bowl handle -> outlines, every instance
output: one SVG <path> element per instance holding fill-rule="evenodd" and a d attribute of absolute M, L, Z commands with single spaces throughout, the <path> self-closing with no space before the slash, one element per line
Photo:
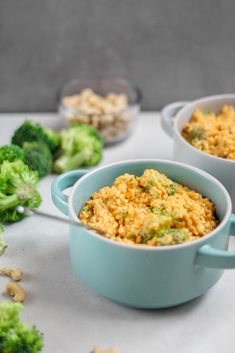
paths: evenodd
<path fill-rule="evenodd" d="M 161 123 L 164 130 L 171 138 L 173 135 L 173 122 L 176 115 L 179 110 L 189 103 L 190 102 L 184 101 L 182 102 L 176 102 L 165 106 L 161 111 Z"/>
<path fill-rule="evenodd" d="M 75 170 L 64 173 L 55 178 L 56 179 L 52 182 L 51 189 L 51 193 L 52 199 L 56 207 L 62 212 L 66 215 L 68 215 L 68 196 L 63 193 L 64 190 L 69 187 L 73 186 L 78 179 L 84 175 L 87 171 L 88 170 L 82 169 L 78 170 Z"/>
<path fill-rule="evenodd" d="M 209 245 L 203 245 L 197 252 L 196 263 L 206 267 L 212 268 L 225 269 L 231 269 L 235 268 L 235 251 L 228 252 L 230 251 L 216 249 Z M 234 232 L 235 228 L 235 215 L 233 214 L 232 213 L 231 220 L 230 232 Z M 235 233 L 231 234 L 231 235 L 235 236 Z"/>

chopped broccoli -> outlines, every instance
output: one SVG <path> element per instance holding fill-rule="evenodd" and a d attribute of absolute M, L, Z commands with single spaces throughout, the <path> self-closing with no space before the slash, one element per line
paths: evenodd
<path fill-rule="evenodd" d="M 140 179 L 140 184 L 145 190 L 147 192 L 152 196 L 155 197 L 158 195 L 158 189 L 164 188 L 169 196 L 173 195 L 176 191 L 176 187 L 175 183 L 166 176 L 167 175 L 162 174 L 156 170 L 152 169 L 149 169 L 144 172 Z"/>
<path fill-rule="evenodd" d="M 52 130 L 48 128 L 43 127 L 39 124 L 38 123 L 34 123 L 31 121 L 25 121 L 15 132 L 12 138 L 12 143 L 18 145 L 18 146 L 23 147 L 24 143 L 27 142 L 43 142 L 48 145 L 48 146 L 52 153 L 54 153 L 57 149 L 58 148 L 60 143 L 60 139 L 59 134 Z"/>
<path fill-rule="evenodd" d="M 135 241 L 136 237 L 136 234 L 133 232 L 129 232 L 126 236 L 126 238 L 130 240 Z"/>
<path fill-rule="evenodd" d="M 87 125 L 83 124 L 77 124 L 69 127 L 65 129 L 60 132 L 61 140 L 61 149 L 59 153 L 59 157 L 55 160 L 53 168 L 56 173 L 61 173 L 73 169 L 84 166 L 91 166 L 95 165 L 100 162 L 101 158 L 102 158 L 103 140 L 95 129 Z"/>
<path fill-rule="evenodd" d="M 11 145 L 5 145 L 0 147 L 0 165 L 5 161 L 13 162 L 19 160 L 23 160 L 24 156 L 24 152 L 23 151 L 19 146 L 13 144 Z"/>
<path fill-rule="evenodd" d="M 170 228 L 172 229 L 167 229 L 161 230 L 155 234 L 158 240 L 158 244 L 164 246 L 162 245 L 167 245 L 178 244 L 182 243 L 188 240 L 189 238 L 189 234 L 185 229 L 175 228 Z"/>
<path fill-rule="evenodd" d="M 187 137 L 188 140 L 192 142 L 192 141 L 197 140 L 201 140 L 205 139 L 206 135 L 205 133 L 205 129 L 201 126 L 199 125 L 195 125 L 192 130 L 188 132 Z"/>
<path fill-rule="evenodd" d="M 164 214 L 156 214 L 158 215 L 153 214 L 149 215 L 149 216 L 142 230 L 142 243 L 146 243 L 154 237 L 160 230 L 165 229 L 170 227 L 172 222 L 172 217 L 166 213 Z"/>
<path fill-rule="evenodd" d="M 156 175 L 153 174 L 151 175 L 147 178 L 146 179 L 145 183 L 140 184 L 143 186 L 146 191 L 149 191 L 152 187 L 156 187 L 157 186 L 159 181 L 158 180 L 156 176 Z"/>
<path fill-rule="evenodd" d="M 19 315 L 23 308 L 22 304 L 6 302 L 2 302 L 0 305 L 0 353 L 37 353 L 42 351 L 43 345 L 43 335 L 39 332 L 35 326 L 31 327 L 21 321 Z"/>
<path fill-rule="evenodd" d="M 31 169 L 38 172 L 39 177 L 41 178 L 47 175 L 51 172 L 52 168 L 52 155 L 50 150 L 46 144 L 41 142 L 26 142 L 23 144 L 24 156 L 24 161 L 29 167 Z"/>
<path fill-rule="evenodd" d="M 176 190 L 176 186 L 174 182 L 170 183 L 169 181 L 169 186 L 167 186 L 166 190 L 168 195 L 171 196 L 175 194 Z"/>
<path fill-rule="evenodd" d="M 12 162 L 4 161 L 0 167 L 0 221 L 4 222 L 8 222 L 17 221 L 24 217 L 24 214 L 19 214 L 16 208 L 20 205 L 24 206 L 30 209 L 38 208 L 42 200 L 37 190 L 38 177 L 38 173 L 30 170 L 29 168 L 23 161 L 19 160 L 19 161 Z"/>
<path fill-rule="evenodd" d="M 86 204 L 82 207 L 81 212 L 88 212 L 89 210 L 90 209 L 88 204 Z"/>

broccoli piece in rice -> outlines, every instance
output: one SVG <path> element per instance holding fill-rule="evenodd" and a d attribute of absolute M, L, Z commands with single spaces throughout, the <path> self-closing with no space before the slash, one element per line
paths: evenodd
<path fill-rule="evenodd" d="M 165 189 L 168 195 L 173 195 L 176 191 L 176 184 L 165 175 L 153 169 L 148 169 L 150 170 L 146 170 L 140 179 L 140 184 L 145 190 L 147 192 L 152 196 L 155 197 L 158 195 L 158 189 L 161 188 Z"/>
<path fill-rule="evenodd" d="M 174 182 L 170 182 L 169 184 L 170 185 L 166 187 L 167 193 L 170 197 L 171 196 L 175 194 L 176 190 L 176 186 Z"/>
<path fill-rule="evenodd" d="M 202 126 L 198 125 L 195 125 L 192 130 L 190 130 L 187 134 L 187 138 L 191 143 L 195 140 L 202 140 L 206 138 L 205 130 Z"/>
<path fill-rule="evenodd" d="M 158 232 L 163 229 L 170 228 L 170 227 L 172 223 L 172 218 L 170 215 L 166 214 L 160 214 L 158 215 L 150 214 L 145 223 L 143 227 L 141 236 L 143 241 L 141 242 L 146 243 L 153 238 L 156 234 Z"/>
<path fill-rule="evenodd" d="M 185 229 L 175 228 L 170 228 L 172 229 L 167 229 L 161 230 L 158 232 L 157 232 L 155 236 L 156 236 L 158 243 L 158 244 L 162 246 L 167 245 L 179 244 L 187 241 L 188 239 L 189 241 L 189 234 Z"/>

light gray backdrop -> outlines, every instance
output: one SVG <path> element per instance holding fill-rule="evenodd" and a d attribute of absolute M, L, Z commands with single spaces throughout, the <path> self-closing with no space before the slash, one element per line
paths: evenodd
<path fill-rule="evenodd" d="M 235 61 L 235 1 L 229 0 L 93 0 L 0 0 L 0 111 L 50 111 L 56 109 L 58 93 L 63 83 L 74 77 L 99 76 L 117 76 L 127 78 L 142 88 L 144 96 L 143 109 L 157 109 L 174 100 L 187 100 L 216 93 L 234 92 L 235 77 L 234 73 Z"/>

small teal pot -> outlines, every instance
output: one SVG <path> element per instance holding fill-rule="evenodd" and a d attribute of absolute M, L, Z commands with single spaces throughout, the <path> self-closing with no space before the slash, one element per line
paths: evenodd
<path fill-rule="evenodd" d="M 116 177 L 125 173 L 140 175 L 148 168 L 154 168 L 176 181 L 189 187 L 199 192 L 210 199 L 215 203 L 220 224 L 213 232 L 198 240 L 183 244 L 163 247 L 137 246 L 131 246 L 113 241 L 87 230 L 71 225 L 70 230 L 70 250 L 72 266 L 76 274 L 84 284 L 98 293 L 111 300 L 125 305 L 137 308 L 163 308 L 177 305 L 193 299 L 203 294 L 217 282 L 223 273 L 223 269 L 235 268 L 235 252 L 227 252 L 229 235 L 235 228 L 235 216 L 231 214 L 231 201 L 227 191 L 220 182 L 208 174 L 194 167 L 171 161 L 157 160 L 134 160 L 116 163 L 96 169 L 84 175 L 86 171 L 76 170 L 58 176 L 52 184 L 52 198 L 57 208 L 70 218 L 76 220 L 81 208 L 86 200 L 90 198 L 91 194 L 103 187 L 112 184 Z M 63 189 L 73 186 L 72 190 L 68 199 L 63 193 Z"/>

